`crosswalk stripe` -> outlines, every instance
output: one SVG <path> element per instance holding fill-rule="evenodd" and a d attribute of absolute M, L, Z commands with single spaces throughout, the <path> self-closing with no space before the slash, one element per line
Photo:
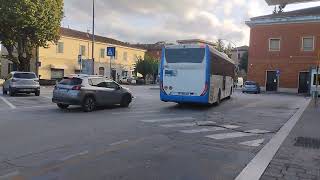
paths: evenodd
<path fill-rule="evenodd" d="M 186 130 L 182 130 L 179 132 L 190 134 L 205 132 L 210 132 L 222 130 L 226 130 L 224 128 L 218 127 L 213 127 L 211 128 L 206 128 L 196 129 Z"/>
<path fill-rule="evenodd" d="M 261 145 L 264 141 L 266 139 L 256 139 L 258 140 L 248 141 L 247 141 L 239 143 L 241 145 L 249 146 L 253 147 L 257 147 Z"/>
<path fill-rule="evenodd" d="M 244 132 L 251 133 L 261 134 L 266 133 L 270 133 L 270 131 L 257 129 L 252 129 L 254 130 L 249 130 Z"/>
<path fill-rule="evenodd" d="M 169 124 L 159 125 L 162 127 L 170 128 L 179 127 L 189 127 L 198 125 L 198 123 L 211 123 L 211 124 L 215 122 L 211 121 L 196 121 L 198 122 L 183 123 L 179 123 Z"/>
<path fill-rule="evenodd" d="M 227 124 L 223 124 L 225 125 L 221 125 L 221 126 L 226 128 L 229 129 L 234 129 L 242 127 L 240 126 Z"/>
<path fill-rule="evenodd" d="M 192 117 L 177 117 L 175 118 L 168 118 L 156 119 L 144 120 L 140 120 L 143 122 L 154 123 L 159 122 L 163 122 L 178 121 L 193 120 L 195 119 Z"/>
<path fill-rule="evenodd" d="M 215 134 L 206 136 L 206 137 L 219 140 L 224 139 L 236 138 L 250 136 L 257 135 L 255 134 L 246 133 L 240 132 L 234 132 L 232 133 L 227 133 Z"/>

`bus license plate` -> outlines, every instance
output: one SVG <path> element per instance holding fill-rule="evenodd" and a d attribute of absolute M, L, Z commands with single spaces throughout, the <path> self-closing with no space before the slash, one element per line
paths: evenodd
<path fill-rule="evenodd" d="M 187 96 L 191 94 L 188 92 L 179 92 L 179 95 Z"/>

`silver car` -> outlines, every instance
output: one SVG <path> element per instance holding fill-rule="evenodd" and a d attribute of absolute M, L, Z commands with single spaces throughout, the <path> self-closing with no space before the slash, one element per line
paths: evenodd
<path fill-rule="evenodd" d="M 3 85 L 3 94 L 5 94 L 9 93 L 10 96 L 13 96 L 18 93 L 25 93 L 29 94 L 31 93 L 35 93 L 36 96 L 40 96 L 40 87 L 39 80 L 34 72 L 20 72 L 14 71 L 16 72 L 11 72 L 6 79 Z"/>
<path fill-rule="evenodd" d="M 111 80 L 99 76 L 77 75 L 73 75 L 73 76 L 65 78 L 58 83 L 55 87 L 53 91 L 53 96 L 52 101 L 57 104 L 58 108 L 65 109 L 72 105 L 78 105 L 82 106 L 83 111 L 88 112 L 92 112 L 97 106 L 114 105 L 119 104 L 123 107 L 128 107 L 131 102 L 133 97 L 130 91 Z"/>

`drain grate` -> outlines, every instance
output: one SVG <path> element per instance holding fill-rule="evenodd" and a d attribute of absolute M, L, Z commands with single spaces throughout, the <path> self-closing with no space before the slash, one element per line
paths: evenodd
<path fill-rule="evenodd" d="M 320 139 L 313 138 L 309 137 L 298 137 L 296 138 L 295 139 L 295 144 L 293 145 L 300 147 L 310 148 L 315 149 L 320 149 Z"/>

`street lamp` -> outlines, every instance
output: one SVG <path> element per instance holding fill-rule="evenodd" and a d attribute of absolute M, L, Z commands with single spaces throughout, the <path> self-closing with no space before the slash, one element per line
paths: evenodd
<path fill-rule="evenodd" d="M 92 74 L 94 75 L 95 64 L 93 63 L 95 63 L 94 56 L 94 50 L 95 34 L 95 0 L 92 0 L 92 8 L 93 12 L 92 17 Z"/>

